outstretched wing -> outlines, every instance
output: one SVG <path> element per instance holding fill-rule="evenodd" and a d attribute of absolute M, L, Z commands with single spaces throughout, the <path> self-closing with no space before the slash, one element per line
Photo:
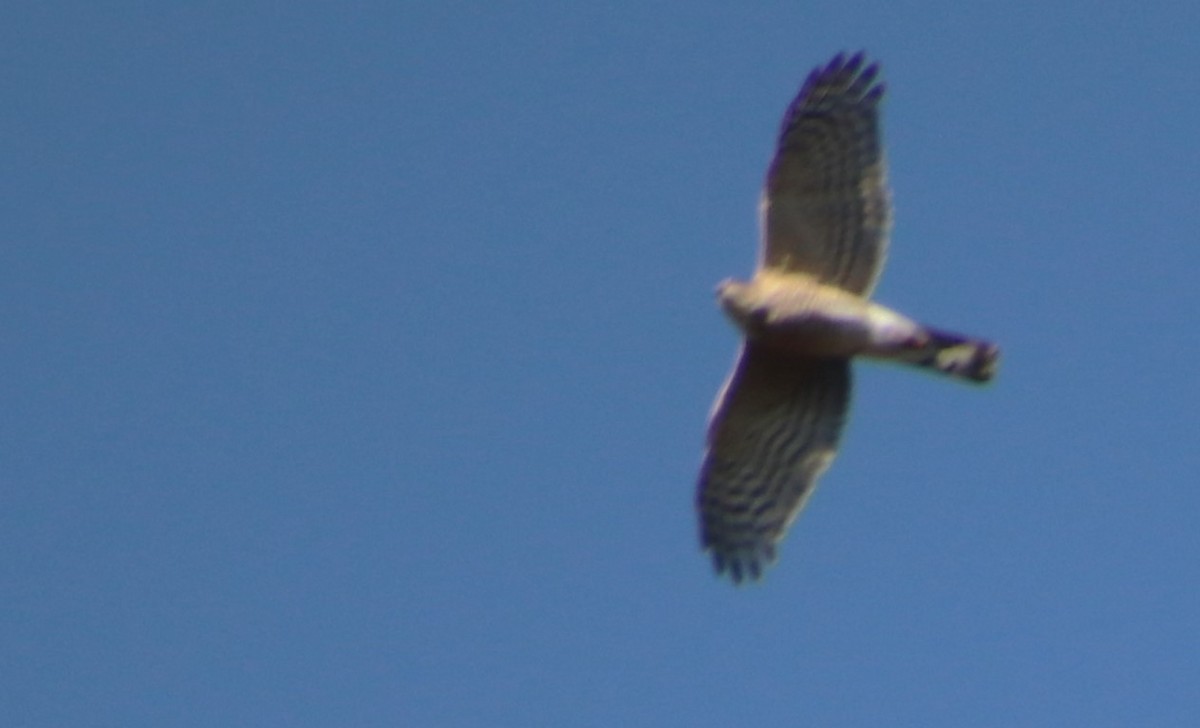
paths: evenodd
<path fill-rule="evenodd" d="M 759 266 L 814 274 L 819 280 L 867 297 L 871 293 L 885 258 L 891 217 L 890 193 L 887 187 L 885 161 L 880 139 L 878 109 L 885 87 L 877 82 L 878 64 L 865 66 L 862 52 L 846 60 L 840 53 L 827 66 L 813 70 L 784 116 L 776 154 L 769 168 L 761 206 L 762 247 Z"/>
<path fill-rule="evenodd" d="M 698 484 L 697 506 L 700 514 L 702 546 L 711 553 L 718 573 L 728 571 L 735 582 L 760 576 L 765 565 L 775 560 L 776 548 L 835 455 L 849 402 L 851 384 L 849 360 L 791 359 L 752 343 L 745 343 L 731 375 L 718 397 L 710 420 L 707 447 Z"/>

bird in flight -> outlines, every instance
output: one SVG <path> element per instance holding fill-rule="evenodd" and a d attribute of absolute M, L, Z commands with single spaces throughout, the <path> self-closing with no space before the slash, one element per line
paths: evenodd
<path fill-rule="evenodd" d="M 852 357 L 895 361 L 975 382 L 988 382 L 995 373 L 1000 351 L 993 343 L 931 328 L 869 300 L 886 255 L 892 212 L 879 126 L 879 107 L 884 91 L 877 64 L 867 65 L 862 52 L 847 58 L 842 53 L 810 74 L 784 116 L 774 158 L 769 167 L 760 206 L 761 242 L 757 267 L 751 281 L 724 280 L 717 288 L 718 303 L 743 335 L 738 358 L 712 409 L 697 494 L 702 544 L 719 574 L 727 573 L 735 583 L 761 577 L 764 567 L 775 560 L 777 547 L 835 456 L 850 401 Z"/>

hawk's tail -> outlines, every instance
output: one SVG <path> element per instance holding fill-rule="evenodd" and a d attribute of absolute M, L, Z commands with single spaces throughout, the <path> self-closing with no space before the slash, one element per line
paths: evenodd
<path fill-rule="evenodd" d="M 989 382 L 996 373 L 1000 352 L 998 347 L 993 343 L 927 327 L 923 329 L 924 341 L 900 353 L 898 359 L 917 366 L 934 370 L 955 377 L 978 382 Z"/>

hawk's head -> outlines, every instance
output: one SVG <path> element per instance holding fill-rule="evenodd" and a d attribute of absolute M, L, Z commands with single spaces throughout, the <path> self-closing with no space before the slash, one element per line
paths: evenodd
<path fill-rule="evenodd" d="M 743 333 L 751 333 L 762 328 L 767 316 L 767 310 L 760 292 L 751 284 L 731 279 L 727 279 L 718 284 L 716 293 L 721 308 Z"/>

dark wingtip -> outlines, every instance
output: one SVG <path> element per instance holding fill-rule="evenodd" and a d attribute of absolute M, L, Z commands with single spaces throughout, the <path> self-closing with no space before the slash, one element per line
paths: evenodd
<path fill-rule="evenodd" d="M 868 63 L 866 51 L 860 50 L 847 57 L 846 52 L 838 52 L 832 59 L 822 66 L 817 66 L 807 76 L 796 99 L 797 103 L 813 95 L 838 91 L 849 91 L 869 100 L 876 100 L 883 95 L 884 85 L 878 81 L 881 71 L 881 64 L 877 61 Z"/>
<path fill-rule="evenodd" d="M 851 73 L 857 72 L 864 62 L 866 58 L 866 54 L 864 50 L 859 50 L 851 56 L 845 63 L 844 70 Z M 839 54 L 840 58 L 843 54 Z"/>
<path fill-rule="evenodd" d="M 799 91 L 785 112 L 780 129 L 781 138 L 797 119 L 805 113 L 832 98 L 839 102 L 877 104 L 884 94 L 885 86 L 879 79 L 881 67 L 877 61 L 867 65 L 866 51 L 859 51 L 848 57 L 845 52 L 840 52 L 824 65 L 815 67 L 807 76 Z"/>
<path fill-rule="evenodd" d="M 775 552 L 773 548 L 725 548 L 710 542 L 705 542 L 704 548 L 711 551 L 713 567 L 717 577 L 728 576 L 735 585 L 740 585 L 746 582 L 756 582 L 761 580 L 766 569 L 775 559 Z"/>

